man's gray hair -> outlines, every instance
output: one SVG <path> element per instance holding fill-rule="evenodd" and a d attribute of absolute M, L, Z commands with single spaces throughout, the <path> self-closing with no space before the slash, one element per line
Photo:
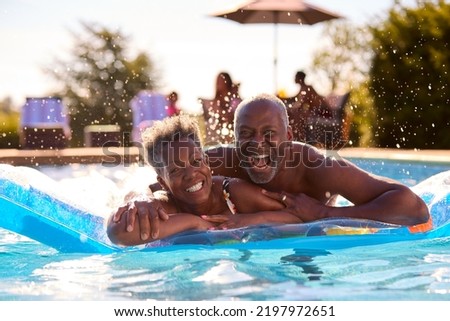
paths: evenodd
<path fill-rule="evenodd" d="M 241 110 L 248 105 L 255 103 L 267 102 L 277 107 L 278 107 L 283 124 L 287 127 L 289 126 L 289 120 L 286 107 L 282 100 L 277 97 L 273 95 L 267 94 L 259 94 L 252 97 L 250 97 L 244 100 L 239 104 L 235 112 L 234 117 L 234 123 L 237 124 L 238 116 Z"/>

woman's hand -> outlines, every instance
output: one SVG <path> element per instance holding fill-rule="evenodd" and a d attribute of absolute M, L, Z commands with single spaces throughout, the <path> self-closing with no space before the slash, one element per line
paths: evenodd
<path fill-rule="evenodd" d="M 196 224 L 195 230 L 205 231 L 206 230 L 214 229 L 217 223 L 203 219 L 203 217 L 195 216 Z"/>

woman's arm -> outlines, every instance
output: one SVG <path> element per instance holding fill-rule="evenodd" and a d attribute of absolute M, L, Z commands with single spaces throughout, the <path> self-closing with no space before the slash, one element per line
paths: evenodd
<path fill-rule="evenodd" d="M 301 223 L 302 221 L 296 216 L 283 211 L 266 211 L 264 212 L 249 213 L 229 215 L 231 214 L 208 215 L 202 216 L 202 220 L 203 219 L 209 222 L 217 224 L 213 229 L 226 229 L 243 227 L 255 225 L 272 224 L 292 224 Z"/>
<path fill-rule="evenodd" d="M 231 228 L 251 225 L 270 224 L 277 223 L 281 224 L 294 223 L 302 223 L 301 219 L 287 211 L 286 207 L 283 203 L 278 201 L 263 194 L 261 188 L 253 184 L 237 178 L 230 179 L 229 188 L 230 199 L 234 204 L 238 213 L 234 215 L 221 215 L 201 216 L 207 221 L 221 224 L 218 228 Z"/>
<path fill-rule="evenodd" d="M 114 244 L 127 246 L 143 244 L 159 239 L 163 238 L 182 232 L 190 230 L 205 230 L 213 226 L 213 224 L 202 219 L 196 215 L 185 213 L 178 213 L 174 214 L 170 214 L 170 221 L 161 221 L 159 224 L 159 233 L 158 237 L 154 238 L 149 237 L 142 239 L 141 234 L 140 236 L 139 220 L 135 220 L 135 225 L 132 231 L 127 230 L 127 223 L 124 218 L 117 222 L 113 222 L 111 216 L 108 223 L 107 232 L 109 238 Z"/>
<path fill-rule="evenodd" d="M 119 209 L 124 209 L 127 213 L 135 212 L 134 217 L 138 216 L 138 218 L 131 221 L 127 217 L 131 215 L 111 215 L 107 224 L 107 235 L 113 243 L 120 245 L 135 245 L 147 243 L 159 239 L 164 238 L 183 231 L 199 229 L 200 230 L 208 229 L 213 224 L 206 222 L 196 215 L 185 213 L 176 213 L 176 208 L 165 193 L 156 193 L 146 197 L 140 196 L 128 199 L 129 205 L 124 206 Z M 141 224 L 140 216 L 147 216 L 148 204 L 150 200 L 157 202 L 162 210 L 166 213 L 167 219 L 160 219 L 157 215 L 152 222 L 152 226 L 157 225 L 158 229 L 158 233 L 153 233 L 153 231 L 151 236 L 148 232 L 143 232 Z M 145 219 L 144 223 L 149 223 Z M 168 219 L 170 215 L 170 222 Z"/>

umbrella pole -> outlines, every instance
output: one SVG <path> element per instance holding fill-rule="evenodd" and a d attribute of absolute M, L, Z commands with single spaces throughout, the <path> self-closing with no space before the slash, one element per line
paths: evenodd
<path fill-rule="evenodd" d="M 274 40 L 273 51 L 274 49 L 273 56 L 274 56 L 273 61 L 273 74 L 274 88 L 274 92 L 277 96 L 278 92 L 278 83 L 277 79 L 278 73 L 277 75 L 278 55 L 278 51 L 277 47 L 278 41 L 278 13 L 279 12 L 275 11 L 273 12 L 274 16 Z"/>

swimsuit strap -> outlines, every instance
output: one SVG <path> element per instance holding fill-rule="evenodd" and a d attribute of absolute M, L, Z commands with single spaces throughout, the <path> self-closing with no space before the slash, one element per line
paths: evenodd
<path fill-rule="evenodd" d="M 237 212 L 237 210 L 235 204 L 231 201 L 230 196 L 229 190 L 230 178 L 226 177 L 225 177 L 222 184 L 223 194 L 225 200 L 228 207 L 232 214 L 236 214 Z"/>

